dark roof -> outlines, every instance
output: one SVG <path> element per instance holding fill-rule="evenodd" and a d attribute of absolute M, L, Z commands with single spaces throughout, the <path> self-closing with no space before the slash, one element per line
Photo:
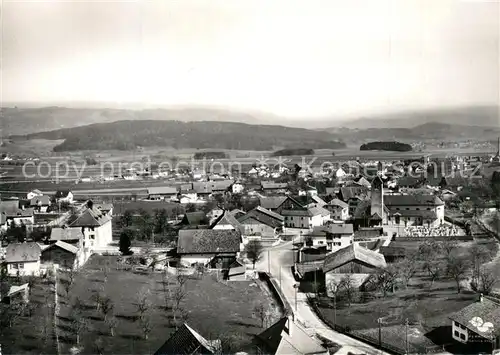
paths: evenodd
<path fill-rule="evenodd" d="M 336 269 L 341 266 L 351 261 L 356 260 L 372 266 L 375 268 L 382 268 L 386 267 L 385 257 L 381 254 L 360 246 L 354 243 L 349 246 L 338 250 L 334 252 L 327 255 L 324 262 L 323 270 L 325 273 L 332 270 Z"/>
<path fill-rule="evenodd" d="M 225 210 L 212 224 L 209 228 L 209 229 L 213 229 L 215 226 L 220 225 L 230 225 L 236 230 L 242 233 L 244 232 L 244 228 L 241 224 L 234 216 L 234 215 L 229 212 Z"/>
<path fill-rule="evenodd" d="M 74 221 L 70 223 L 69 227 L 99 227 L 103 225 L 111 220 L 111 218 L 96 208 L 87 208 L 84 212 L 77 217 Z"/>
<path fill-rule="evenodd" d="M 56 190 L 55 197 L 58 198 L 63 198 L 68 196 L 68 194 L 72 191 L 68 190 L 58 190 L 57 192 Z"/>
<path fill-rule="evenodd" d="M 466 327 L 473 332 L 491 340 L 494 334 L 498 335 L 500 330 L 500 304 L 489 298 L 483 296 L 482 301 L 477 301 L 470 305 L 451 315 L 450 318 L 451 319 Z"/>
<path fill-rule="evenodd" d="M 362 186 L 351 186 L 349 187 L 342 187 L 340 190 L 340 194 L 343 201 L 346 201 L 352 198 L 367 194 L 368 190 L 366 187 Z"/>
<path fill-rule="evenodd" d="M 33 243 L 13 243 L 8 245 L 6 249 L 5 261 L 9 263 L 18 262 L 31 262 L 39 260 L 41 254 L 41 250 L 40 246 L 36 243 L 32 242 Z"/>
<path fill-rule="evenodd" d="M 168 186 L 163 186 L 165 187 L 152 187 L 148 188 L 148 195 L 174 195 L 178 193 L 178 192 L 177 188 Z"/>
<path fill-rule="evenodd" d="M 283 225 L 283 220 L 284 220 L 282 216 L 259 206 L 258 207 L 250 211 L 246 214 L 239 218 L 240 223 L 245 224 L 245 222 L 252 219 L 269 226 L 273 228 L 277 228 Z"/>
<path fill-rule="evenodd" d="M 324 226 L 320 226 L 314 227 L 312 232 L 309 233 L 309 235 L 320 235 L 333 234 L 352 235 L 353 233 L 353 225 L 351 224 L 329 224 L 331 225 Z"/>
<path fill-rule="evenodd" d="M 63 241 L 74 240 L 78 240 L 83 237 L 82 233 L 81 228 L 72 228 L 64 227 L 66 228 L 61 228 L 57 227 L 59 228 L 52 228 L 51 230 L 50 241 L 56 241 L 60 240 Z"/>
<path fill-rule="evenodd" d="M 343 209 L 348 207 L 348 204 L 340 199 L 334 198 L 328 202 L 328 205 L 331 206 L 337 206 Z"/>
<path fill-rule="evenodd" d="M 354 239 L 362 239 L 379 237 L 382 235 L 383 229 L 380 227 L 374 227 L 372 228 L 359 228 L 354 234 Z"/>
<path fill-rule="evenodd" d="M 38 196 L 31 199 L 30 202 L 30 206 L 37 206 L 41 205 L 42 206 L 46 206 L 50 205 L 50 197 L 46 195 L 41 195 L 43 196 Z"/>
<path fill-rule="evenodd" d="M 404 257 L 406 254 L 406 248 L 402 247 L 380 246 L 379 251 L 379 252 L 385 256 L 383 257 Z"/>
<path fill-rule="evenodd" d="M 285 196 L 278 196 L 276 197 L 270 197 L 260 198 L 259 202 L 262 207 L 266 209 L 276 209 L 280 207 L 287 199 L 287 197 Z"/>
<path fill-rule="evenodd" d="M 384 195 L 384 204 L 387 206 L 440 206 L 445 204 L 440 200 L 437 196 L 431 195 Z"/>
<path fill-rule="evenodd" d="M 221 253 L 234 253 L 240 251 L 241 233 L 235 230 L 219 229 L 188 229 L 184 230 L 180 230 L 179 233 L 177 245 L 177 254 Z"/>
<path fill-rule="evenodd" d="M 284 216 L 303 216 L 312 217 L 317 215 L 321 215 L 330 214 L 330 212 L 321 207 L 308 207 L 310 208 L 298 209 L 294 209 L 284 210 L 280 213 Z"/>
<path fill-rule="evenodd" d="M 185 225 L 196 226 L 203 224 L 203 223 L 207 218 L 206 214 L 204 212 L 200 211 L 195 211 L 197 212 L 186 212 L 181 222 L 180 223 Z"/>
<path fill-rule="evenodd" d="M 170 337 L 153 355 L 177 355 L 184 354 L 197 355 L 214 354 L 216 351 L 209 341 L 207 340 L 185 323 L 174 333 Z"/>
<path fill-rule="evenodd" d="M 78 251 L 78 249 L 77 247 L 73 245 L 60 240 L 56 241 L 58 242 L 52 244 L 48 247 L 43 250 L 42 253 L 42 254 L 46 251 L 50 249 L 52 249 L 56 247 L 64 250 L 71 253 L 76 255 Z"/>
<path fill-rule="evenodd" d="M 288 187 L 288 183 L 278 183 L 270 181 L 261 181 L 262 190 L 263 189 L 285 189 Z"/>

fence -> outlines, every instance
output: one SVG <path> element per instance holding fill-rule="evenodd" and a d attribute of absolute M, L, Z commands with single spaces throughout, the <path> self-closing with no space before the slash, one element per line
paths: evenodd
<path fill-rule="evenodd" d="M 259 272 L 259 279 L 266 282 L 274 296 L 278 301 L 280 305 L 280 306 L 284 311 L 284 313 L 289 314 L 292 312 L 292 308 L 283 294 L 277 283 L 275 279 L 271 277 L 268 273 L 263 272 Z"/>

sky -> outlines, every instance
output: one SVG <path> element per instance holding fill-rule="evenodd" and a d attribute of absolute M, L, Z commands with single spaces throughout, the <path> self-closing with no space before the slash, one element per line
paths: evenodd
<path fill-rule="evenodd" d="M 1 93 L 3 102 L 35 102 L 39 103 L 90 102 L 137 103 L 158 106 L 181 105 L 213 105 L 262 111 L 290 117 L 306 117 L 433 107 L 470 105 L 498 105 L 500 98 L 500 46 L 500 1 L 490 0 L 222 0 L 38 1 L 2 0 L 1 58 L 2 62 Z"/>

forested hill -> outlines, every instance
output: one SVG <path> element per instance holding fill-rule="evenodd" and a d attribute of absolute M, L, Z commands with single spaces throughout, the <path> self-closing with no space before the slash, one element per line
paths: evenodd
<path fill-rule="evenodd" d="M 337 149 L 346 147 L 344 143 L 335 140 L 335 136 L 330 133 L 326 132 L 280 126 L 264 125 L 253 125 L 231 122 L 213 122 L 209 121 L 193 122 L 146 120 L 139 121 L 127 120 L 109 123 L 97 124 L 30 134 L 23 136 L 28 139 L 40 138 L 45 139 L 65 139 L 63 143 L 55 147 L 53 151 L 100 150 L 114 149 L 121 150 L 134 149 L 138 147 L 159 146 L 181 148 L 256 150 L 273 150 L 277 147 L 284 147 L 297 146 L 315 149 L 326 148 Z"/>

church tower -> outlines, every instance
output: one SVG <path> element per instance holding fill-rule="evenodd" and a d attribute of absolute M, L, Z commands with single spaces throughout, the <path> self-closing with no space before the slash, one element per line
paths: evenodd
<path fill-rule="evenodd" d="M 372 219 L 378 217 L 382 223 L 385 219 L 384 211 L 383 190 L 383 182 L 380 176 L 376 176 L 372 182 L 371 191 L 371 215 Z"/>

